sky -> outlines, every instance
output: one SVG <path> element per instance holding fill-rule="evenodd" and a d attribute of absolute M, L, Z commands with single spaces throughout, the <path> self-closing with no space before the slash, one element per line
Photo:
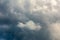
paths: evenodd
<path fill-rule="evenodd" d="M 60 40 L 60 37 L 59 39 L 60 35 L 60 0 L 0 0 L 0 40 Z"/>

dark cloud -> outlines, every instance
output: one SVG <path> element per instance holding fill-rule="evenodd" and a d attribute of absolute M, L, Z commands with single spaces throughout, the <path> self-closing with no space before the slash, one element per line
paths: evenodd
<path fill-rule="evenodd" d="M 59 18 L 60 18 L 60 14 L 59 13 L 57 14 L 58 16 L 56 16 L 56 13 L 55 14 L 50 14 L 51 11 L 50 11 L 50 9 L 46 9 L 49 10 L 49 12 L 47 11 L 48 13 L 45 14 L 42 11 L 44 11 L 45 9 L 44 10 L 42 9 L 43 10 L 37 11 L 36 10 L 35 11 L 34 10 L 32 11 L 32 9 L 34 9 L 34 8 L 36 9 L 35 7 L 39 5 L 37 5 L 35 7 L 33 6 L 34 5 L 33 3 L 30 4 L 30 1 L 26 0 L 25 1 L 23 0 L 24 2 L 22 2 L 22 0 L 0 0 L 0 40 L 53 40 L 54 39 L 55 40 L 55 38 L 56 36 L 58 36 L 57 33 L 56 36 L 54 35 L 54 32 L 56 33 L 56 30 L 55 29 L 53 29 L 54 28 L 54 23 L 55 25 L 58 25 L 58 24 L 55 24 L 56 22 L 58 23 L 58 22 L 60 22 L 60 19 Z M 28 25 L 29 28 L 29 27 L 34 25 L 34 26 L 37 26 L 37 27 L 39 26 L 40 27 L 42 28 L 38 30 L 33 30 L 26 28 L 26 26 L 23 25 Z M 22 26 L 24 26 L 23 28 L 17 26 L 19 23 L 22 23 Z M 28 24 L 29 21 L 32 21 L 30 22 L 31 25 Z M 32 8 L 30 9 L 31 6 L 34 7 L 34 8 Z M 21 1 L 22 3 L 19 3 L 19 1 Z M 58 29 L 59 27 L 57 26 L 56 28 Z M 55 31 L 53 32 L 53 31 L 50 30 L 55 30 Z M 40 24 L 37 26 L 37 24 Z M 32 6 L 31 4 L 33 4 Z M 31 27 L 34 28 L 34 27 Z M 44 7 L 42 6 L 42 7 Z M 60 33 L 58 32 L 58 33 Z M 51 37 L 53 37 L 51 38 Z M 42 4 L 43 5 L 43 4 Z M 48 6 L 49 7 L 49 6 Z M 31 11 L 32 11 L 32 12 Z M 52 12 L 53 13 L 53 12 Z M 21 25 L 20 25 L 21 26 Z M 51 27 L 50 27 L 51 26 Z M 53 26 L 53 27 L 52 26 Z M 57 28 L 58 27 L 58 28 Z M 52 28 L 52 29 L 51 28 Z M 53 35 L 53 36 L 52 35 Z M 55 37 L 54 36 L 55 36 Z M 57 38 L 56 38 L 57 39 Z M 59 39 L 58 39 L 59 40 Z"/>

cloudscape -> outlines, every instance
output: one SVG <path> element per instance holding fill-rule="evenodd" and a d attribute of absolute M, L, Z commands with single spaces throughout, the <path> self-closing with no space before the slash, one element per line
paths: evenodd
<path fill-rule="evenodd" d="M 60 0 L 0 0 L 0 40 L 60 40 Z"/>

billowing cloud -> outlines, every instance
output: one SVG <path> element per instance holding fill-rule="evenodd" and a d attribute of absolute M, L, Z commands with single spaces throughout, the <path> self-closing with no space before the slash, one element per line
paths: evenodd
<path fill-rule="evenodd" d="M 22 27 L 26 28 L 25 27 L 32 30 L 40 30 L 42 28 L 39 24 L 35 24 L 33 21 L 30 21 L 26 22 L 26 24 L 22 23 L 20 23 L 16 26 L 24 28 Z"/>
<path fill-rule="evenodd" d="M 2 37 L 0 38 L 1 40 L 5 40 L 5 36 L 7 39 L 8 40 L 9 40 L 10 37 L 10 40 L 60 40 L 59 36 L 60 38 L 60 30 L 59 32 L 60 28 L 59 25 L 60 27 L 60 1 L 58 0 L 0 0 L 0 27 L 1 31 L 0 29 L 0 34 L 3 34 L 1 35 Z M 9 31 L 6 30 L 7 28 L 8 30 Z"/>

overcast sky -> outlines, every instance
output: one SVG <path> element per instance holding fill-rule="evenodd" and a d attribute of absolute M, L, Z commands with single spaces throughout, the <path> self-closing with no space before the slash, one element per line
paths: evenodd
<path fill-rule="evenodd" d="M 60 0 L 0 0 L 0 40 L 60 40 L 60 37 L 59 39 L 60 35 Z"/>

